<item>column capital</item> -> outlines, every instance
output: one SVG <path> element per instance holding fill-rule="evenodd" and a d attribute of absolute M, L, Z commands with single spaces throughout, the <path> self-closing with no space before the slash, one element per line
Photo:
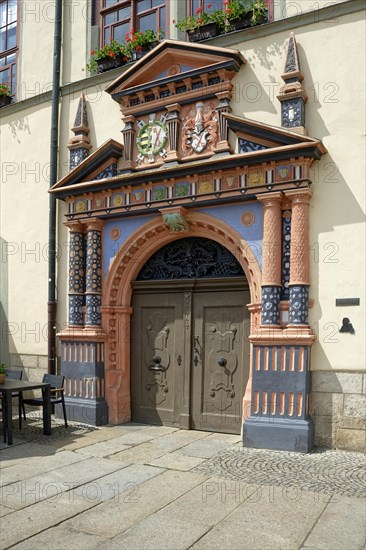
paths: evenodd
<path fill-rule="evenodd" d="M 262 203 L 264 207 L 276 207 L 280 208 L 284 199 L 284 196 L 282 192 L 270 192 L 272 193 L 268 193 L 257 195 L 256 196 L 257 200 Z"/>
<path fill-rule="evenodd" d="M 312 193 L 311 189 L 307 188 L 303 189 L 299 189 L 286 191 L 284 193 L 286 198 L 290 200 L 292 204 L 309 204 L 309 202 L 311 198 L 313 193 Z"/>
<path fill-rule="evenodd" d="M 130 115 L 122 117 L 122 121 L 126 124 L 127 123 L 132 123 L 132 125 L 135 121 L 136 123 L 136 119 L 133 115 Z"/>
<path fill-rule="evenodd" d="M 85 228 L 83 224 L 79 221 L 81 220 L 70 220 L 65 222 L 64 222 L 63 226 L 64 225 L 68 228 L 70 232 L 84 233 Z"/>
<path fill-rule="evenodd" d="M 100 219 L 96 218 L 89 218 L 91 219 L 83 220 L 84 227 L 85 226 L 87 231 L 102 231 L 102 229 L 104 225 L 104 221 Z"/>
<path fill-rule="evenodd" d="M 180 111 L 181 109 L 181 105 L 179 103 L 175 103 L 166 106 L 166 110 L 169 112 L 176 111 Z"/>

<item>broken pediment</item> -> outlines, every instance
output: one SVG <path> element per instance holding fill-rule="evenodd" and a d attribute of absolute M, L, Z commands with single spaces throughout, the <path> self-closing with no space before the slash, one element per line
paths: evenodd
<path fill-rule="evenodd" d="M 99 147 L 95 152 L 86 158 L 74 168 L 51 189 L 57 189 L 66 187 L 85 182 L 94 181 L 113 177 L 117 175 L 117 164 L 123 153 L 123 145 L 112 139 L 110 139 Z"/>

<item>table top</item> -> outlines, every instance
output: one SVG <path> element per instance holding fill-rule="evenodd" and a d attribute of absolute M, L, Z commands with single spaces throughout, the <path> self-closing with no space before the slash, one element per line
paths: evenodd
<path fill-rule="evenodd" d="M 32 382 L 23 380 L 5 379 L 5 382 L 2 384 L 0 384 L 0 391 L 23 391 L 35 389 L 45 388 L 50 386 L 50 384 L 41 382 Z"/>

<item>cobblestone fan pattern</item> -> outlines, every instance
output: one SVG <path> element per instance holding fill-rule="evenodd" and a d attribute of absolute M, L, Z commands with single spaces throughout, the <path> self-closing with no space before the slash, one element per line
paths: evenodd
<path fill-rule="evenodd" d="M 213 476 L 217 476 L 237 481 L 291 487 L 296 487 L 301 490 L 342 495 L 361 498 L 366 496 L 366 458 L 363 454 L 319 449 L 309 454 L 303 454 L 242 448 L 241 444 L 233 446 L 209 459 L 194 469 L 194 471 Z"/>
<path fill-rule="evenodd" d="M 21 430 L 19 430 L 17 420 L 13 422 L 13 437 L 46 445 L 51 441 L 66 439 L 72 435 L 79 436 L 98 430 L 98 428 L 90 425 L 79 423 L 72 421 L 71 423 L 68 419 L 68 428 L 66 428 L 63 419 L 56 418 L 52 415 L 52 431 L 50 436 L 44 436 L 43 429 L 42 415 L 40 413 L 36 412 L 31 413 L 27 412 L 27 421 L 23 421 Z"/>

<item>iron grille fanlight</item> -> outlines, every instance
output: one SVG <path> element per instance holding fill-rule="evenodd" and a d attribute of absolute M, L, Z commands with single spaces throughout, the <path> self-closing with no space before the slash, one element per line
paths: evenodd
<path fill-rule="evenodd" d="M 190 237 L 169 243 L 156 252 L 145 264 L 138 276 L 136 280 L 164 280 L 168 279 L 205 278 L 232 277 L 244 276 L 243 269 L 232 253 L 220 244 L 212 240 L 195 237 Z"/>

